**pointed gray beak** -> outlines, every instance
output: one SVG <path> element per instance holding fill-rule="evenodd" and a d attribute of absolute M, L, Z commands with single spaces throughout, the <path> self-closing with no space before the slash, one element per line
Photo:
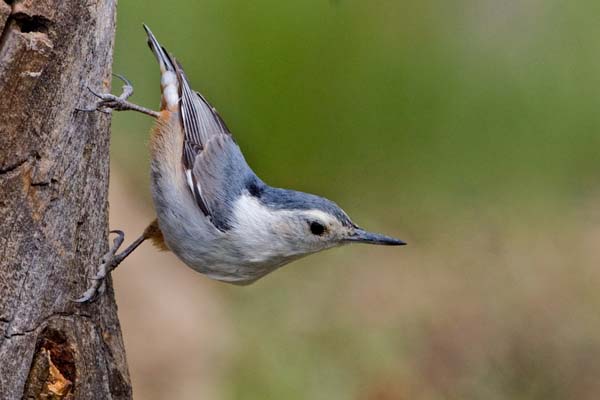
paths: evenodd
<path fill-rule="evenodd" d="M 402 245 L 406 245 L 405 242 L 391 237 L 376 233 L 371 232 L 358 228 L 356 228 L 354 232 L 347 240 L 351 242 L 365 243 L 369 244 L 382 245 L 395 246 Z"/>

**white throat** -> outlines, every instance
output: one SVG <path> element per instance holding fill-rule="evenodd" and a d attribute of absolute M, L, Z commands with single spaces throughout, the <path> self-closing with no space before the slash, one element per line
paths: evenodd
<path fill-rule="evenodd" d="M 270 262 L 277 263 L 294 259 L 319 251 L 324 248 L 313 242 L 302 240 L 306 227 L 301 223 L 297 223 L 297 212 L 290 210 L 275 210 L 264 205 L 255 197 L 245 193 L 234 203 L 233 224 L 233 231 L 239 246 L 247 258 L 253 262 L 260 263 Z M 305 212 L 308 214 L 321 211 L 315 210 Z"/>

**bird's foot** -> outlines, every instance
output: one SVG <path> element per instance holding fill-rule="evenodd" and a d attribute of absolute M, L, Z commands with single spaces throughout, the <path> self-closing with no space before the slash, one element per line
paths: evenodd
<path fill-rule="evenodd" d="M 100 265 L 96 274 L 92 279 L 92 284 L 85 292 L 82 296 L 74 301 L 80 303 L 84 303 L 94 301 L 98 295 L 104 293 L 106 287 L 105 278 L 123 259 L 122 254 L 115 254 L 124 241 L 124 234 L 121 230 L 110 231 L 118 236 L 114 239 L 113 244 L 107 253 L 102 257 Z"/>
<path fill-rule="evenodd" d="M 88 112 L 93 112 L 98 111 L 106 114 L 110 114 L 112 110 L 119 111 L 128 111 L 128 110 L 140 112 L 156 118 L 160 117 L 160 113 L 135 104 L 126 100 L 133 94 L 134 91 L 130 81 L 121 75 L 117 74 L 112 74 L 124 82 L 122 94 L 118 96 L 116 96 L 110 93 L 97 93 L 89 87 L 86 88 L 96 97 L 100 99 L 94 108 L 86 109 L 77 109 L 77 111 Z"/>

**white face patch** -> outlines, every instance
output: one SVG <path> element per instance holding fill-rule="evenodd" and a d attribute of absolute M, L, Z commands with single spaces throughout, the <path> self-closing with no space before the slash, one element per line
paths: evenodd
<path fill-rule="evenodd" d="M 335 240 L 340 236 L 339 231 L 341 225 L 334 216 L 319 210 L 274 210 L 264 205 L 256 198 L 247 194 L 242 196 L 234 203 L 233 230 L 233 235 L 241 238 L 236 242 L 239 248 L 250 261 L 262 263 L 275 259 L 295 258 L 322 250 L 340 244 Z M 316 221 L 323 225 L 334 234 L 314 235 L 310 230 L 310 221 Z"/>
<path fill-rule="evenodd" d="M 340 225 L 337 219 L 330 214 L 327 213 L 320 210 L 309 210 L 303 211 L 303 214 L 307 216 L 307 218 L 312 219 L 328 227 L 332 227 L 335 226 Z"/>

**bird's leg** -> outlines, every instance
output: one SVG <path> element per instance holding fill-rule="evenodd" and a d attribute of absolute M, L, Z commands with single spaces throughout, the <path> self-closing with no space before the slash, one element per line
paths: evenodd
<path fill-rule="evenodd" d="M 120 230 L 110 231 L 119 235 L 114 239 L 113 244 L 107 253 L 102 257 L 101 264 L 96 274 L 92 279 L 92 284 L 80 298 L 73 301 L 80 303 L 83 303 L 95 300 L 97 296 L 105 291 L 105 277 L 112 271 L 130 254 L 142 243 L 147 239 L 146 231 L 139 237 L 121 253 L 117 254 L 116 253 L 124 241 L 124 233 Z"/>
<path fill-rule="evenodd" d="M 140 112 L 155 118 L 159 117 L 160 113 L 135 104 L 126 100 L 133 94 L 133 87 L 127 79 L 120 75 L 114 74 L 117 77 L 124 82 L 122 95 L 118 96 L 108 93 L 97 93 L 88 87 L 87 89 L 95 96 L 100 99 L 94 108 L 88 109 L 77 109 L 78 111 L 89 112 L 99 111 L 105 113 L 110 113 L 111 110 L 120 111 L 125 111 L 130 110 Z"/>

